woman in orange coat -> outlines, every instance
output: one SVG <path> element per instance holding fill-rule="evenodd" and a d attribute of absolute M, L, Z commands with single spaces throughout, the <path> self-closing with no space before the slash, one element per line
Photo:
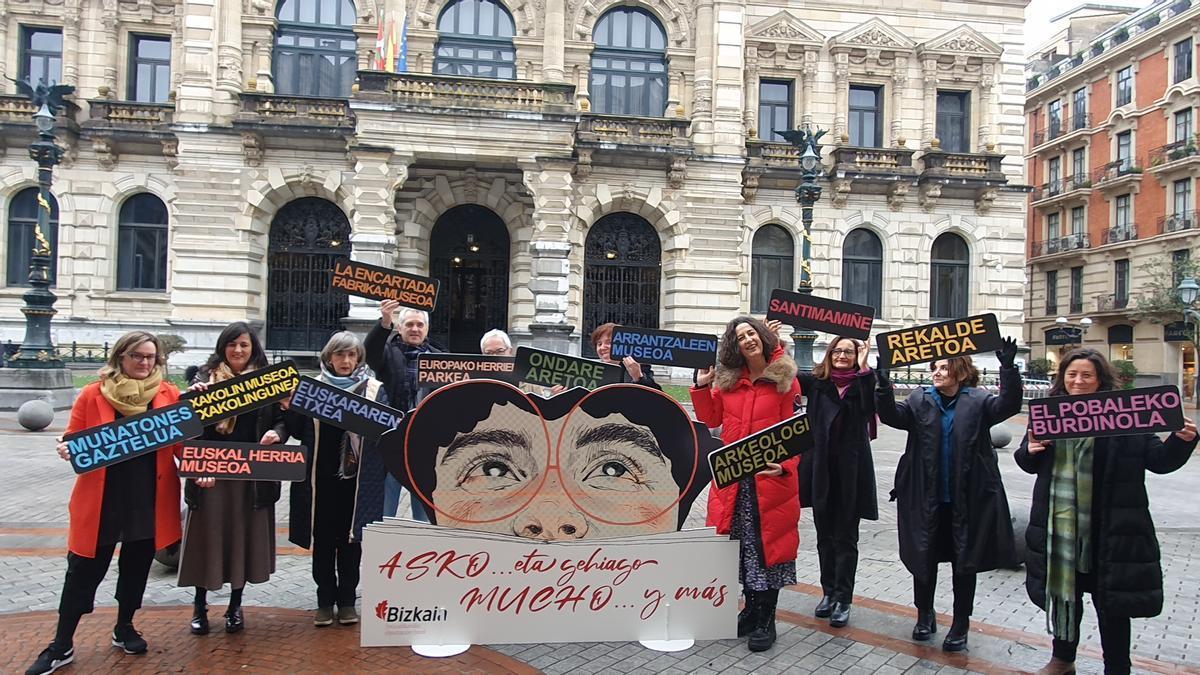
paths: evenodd
<path fill-rule="evenodd" d="M 78 476 L 70 498 L 67 565 L 55 638 L 26 672 L 32 674 L 48 673 L 73 661 L 73 635 L 82 616 L 93 611 L 96 591 L 106 574 L 118 542 L 121 548 L 116 595 L 119 608 L 111 643 L 129 654 L 146 653 L 148 644 L 133 627 L 133 614 L 140 608 L 155 550 L 168 547 L 181 540 L 180 485 L 174 457 L 175 445 Z M 83 388 L 73 405 L 67 434 L 80 431 L 178 402 L 179 390 L 164 379 L 165 356 L 155 335 L 135 330 L 117 340 L 104 367 L 99 372 L 100 380 Z M 59 442 L 58 453 L 69 460 L 67 444 Z"/>
<path fill-rule="evenodd" d="M 796 456 L 779 464 L 767 463 L 768 468 L 723 489 L 710 486 L 707 525 L 740 541 L 740 579 L 747 602 L 738 619 L 738 637 L 749 635 L 748 646 L 751 651 L 766 651 L 776 640 L 775 611 L 780 588 L 796 582 L 796 556 L 799 543 L 798 524 L 800 513 L 797 474 L 800 459 Z M 716 369 L 699 370 L 691 395 L 697 419 L 711 427 L 722 426 L 722 441 L 727 445 L 792 417 L 796 398 L 800 395 L 796 364 L 783 350 L 773 329 L 753 317 L 741 316 L 730 321 L 721 340 Z"/>

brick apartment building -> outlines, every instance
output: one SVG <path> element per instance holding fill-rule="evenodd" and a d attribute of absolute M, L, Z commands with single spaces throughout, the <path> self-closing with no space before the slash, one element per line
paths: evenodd
<path fill-rule="evenodd" d="M 1025 311 L 1025 338 L 1031 346 L 1031 358 L 1057 359 L 1064 351 L 1081 343 L 1104 350 L 1112 359 L 1131 360 L 1139 371 L 1138 384 L 1176 383 L 1191 391 L 1196 369 L 1196 354 L 1178 315 L 1146 316 L 1138 307 L 1154 277 L 1145 267 L 1156 262 L 1169 271 L 1172 261 L 1189 260 L 1198 237 L 1196 181 L 1200 168 L 1196 128 L 1200 95 L 1196 58 L 1196 32 L 1200 27 L 1200 2 L 1162 1 L 1136 12 L 1086 4 L 1058 18 L 1067 27 L 1034 54 L 1027 66 L 1026 118 L 1029 137 L 1027 172 L 1032 189 L 1028 221 L 1028 286 Z"/>

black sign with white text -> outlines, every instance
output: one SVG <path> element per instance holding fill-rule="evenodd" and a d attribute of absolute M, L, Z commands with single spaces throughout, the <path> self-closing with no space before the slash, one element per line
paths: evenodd
<path fill-rule="evenodd" d="M 703 369 L 715 366 L 718 342 L 716 336 L 684 332 L 623 327 L 614 328 L 611 338 L 611 359 L 619 361 L 627 356 L 642 364 L 674 366 L 692 369 Z"/>
<path fill-rule="evenodd" d="M 523 382 L 547 387 L 562 386 L 567 388 L 580 387 L 595 389 L 604 385 L 622 382 L 622 366 L 522 346 L 517 348 L 513 382 Z"/>
<path fill-rule="evenodd" d="M 369 438 L 375 438 L 397 427 L 404 417 L 404 413 L 342 389 L 303 375 L 292 398 L 290 409 L 317 420 Z"/>
<path fill-rule="evenodd" d="M 128 417 L 121 418 L 106 424 L 65 435 L 63 440 L 68 446 L 72 467 L 77 474 L 81 474 L 122 462 L 182 441 L 200 436 L 203 432 L 203 424 L 189 403 L 181 401 L 171 405 Z"/>

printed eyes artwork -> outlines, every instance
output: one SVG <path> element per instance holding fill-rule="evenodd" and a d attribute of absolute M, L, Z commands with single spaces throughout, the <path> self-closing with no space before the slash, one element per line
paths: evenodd
<path fill-rule="evenodd" d="M 634 385 L 612 385 L 592 391 L 576 389 L 548 398 L 527 395 L 511 385 L 499 381 L 475 380 L 448 385 L 432 393 L 398 428 L 382 437 L 379 449 L 390 472 L 424 502 L 437 525 L 506 534 L 547 541 L 589 539 L 675 531 L 682 526 L 692 503 L 711 478 L 704 457 L 721 444 L 699 423 L 693 422 L 676 401 L 658 391 Z"/>

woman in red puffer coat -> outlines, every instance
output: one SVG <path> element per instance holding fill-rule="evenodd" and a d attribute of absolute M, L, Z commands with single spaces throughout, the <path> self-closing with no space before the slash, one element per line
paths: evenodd
<path fill-rule="evenodd" d="M 796 476 L 800 459 L 795 457 L 778 464 L 767 464 L 767 469 L 723 489 L 710 485 L 707 524 L 741 542 L 739 573 L 747 605 L 738 618 L 738 637 L 749 635 L 748 646 L 751 651 L 766 651 L 776 642 L 775 611 L 780 587 L 796 583 L 795 560 L 799 543 L 798 524 L 800 509 Z M 691 395 L 697 419 L 712 427 L 722 426 L 722 439 L 727 445 L 792 417 L 796 398 L 800 395 L 796 363 L 784 353 L 774 332 L 759 320 L 741 315 L 729 322 L 722 339 L 716 368 L 699 371 Z"/>

